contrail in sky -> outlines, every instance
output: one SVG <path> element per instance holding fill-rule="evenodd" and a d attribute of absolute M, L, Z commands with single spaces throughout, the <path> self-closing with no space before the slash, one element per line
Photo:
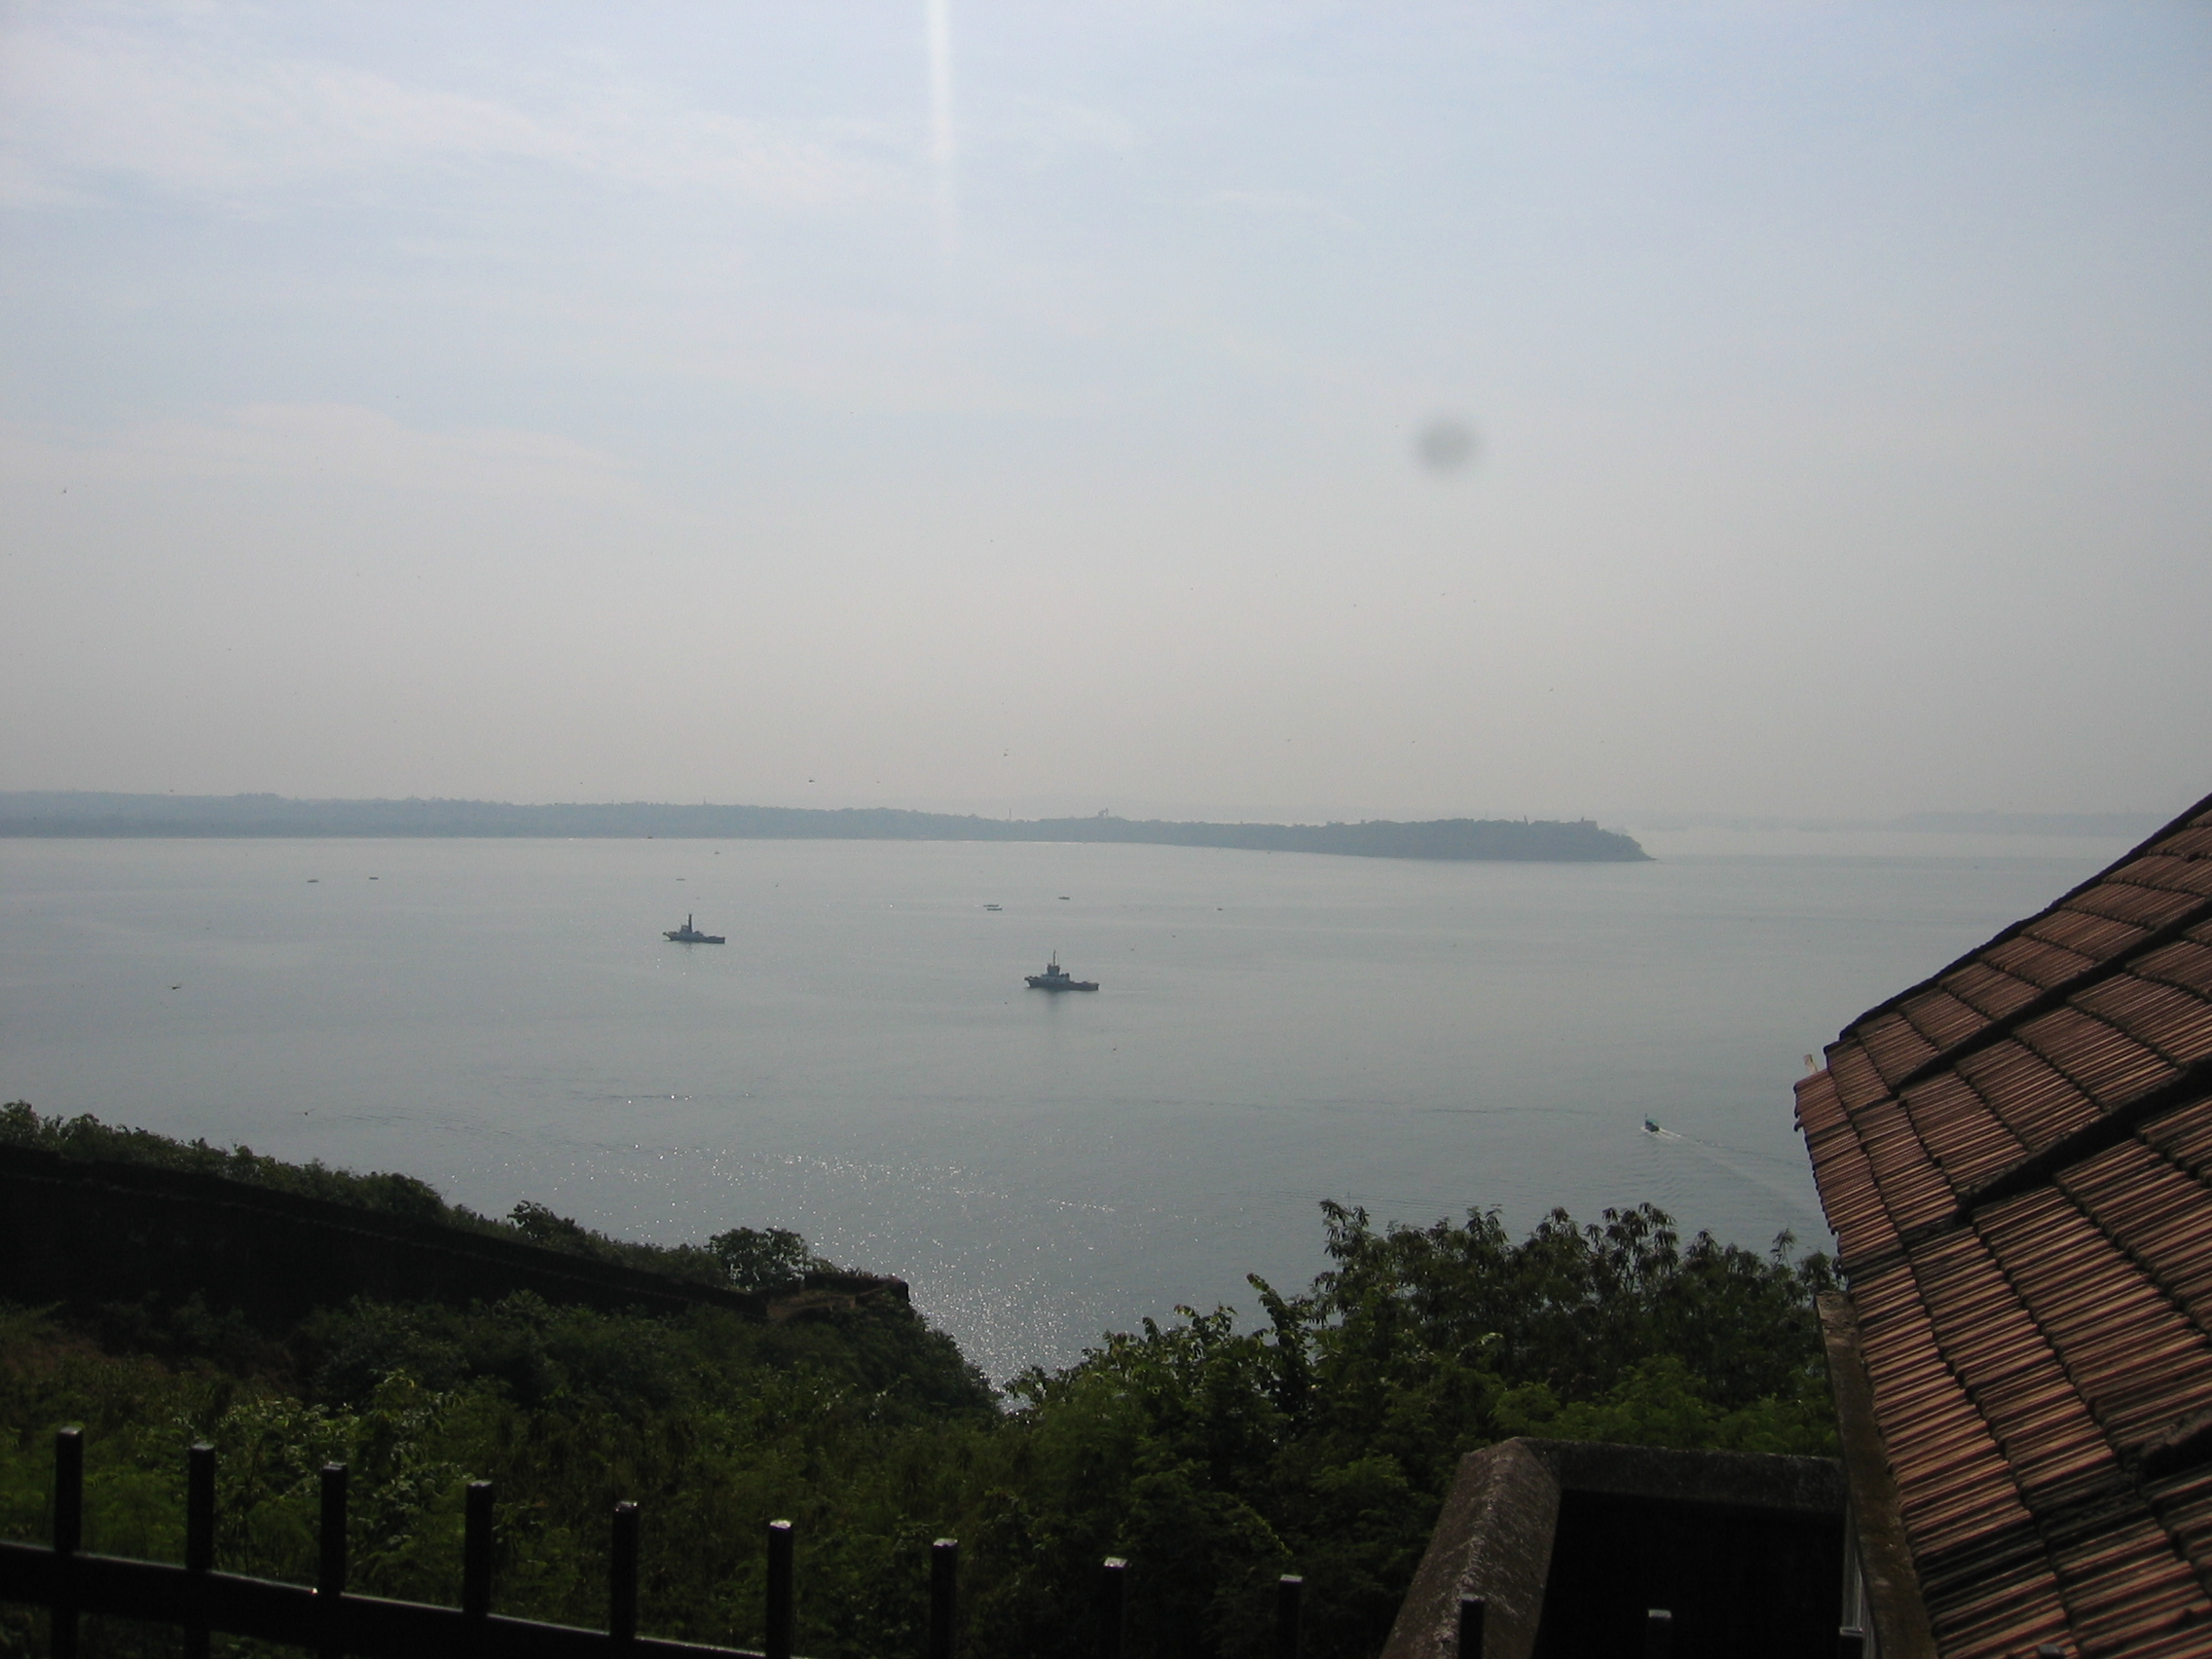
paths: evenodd
<path fill-rule="evenodd" d="M 941 274 L 949 276 L 957 252 L 958 233 L 949 0 L 925 0 L 932 124 L 931 146 Z"/>

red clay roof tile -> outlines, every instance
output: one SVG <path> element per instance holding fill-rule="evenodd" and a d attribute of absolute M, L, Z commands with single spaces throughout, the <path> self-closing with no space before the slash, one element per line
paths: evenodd
<path fill-rule="evenodd" d="M 1885 1084 L 1892 1087 L 1937 1053 L 1936 1047 L 1920 1034 L 1901 1014 L 1892 1013 L 1869 1024 L 1867 1029 L 1858 1034 L 1868 1055 Z"/>
<path fill-rule="evenodd" d="M 1993 1111 L 2028 1147 L 2038 1150 L 2089 1124 L 2099 1115 L 2088 1097 L 2040 1056 L 2016 1041 L 2007 1041 L 1960 1058 L 1955 1068 L 1991 1106 Z"/>
<path fill-rule="evenodd" d="M 1930 1045 L 1932 1050 L 1941 1050 L 1972 1036 L 1989 1023 L 1988 1017 L 1944 988 L 1936 987 L 1913 997 L 1899 1006 L 1899 1012 Z"/>
<path fill-rule="evenodd" d="M 2144 978 L 2165 982 L 2200 997 L 2212 997 L 2212 944 L 2192 939 L 2154 950 L 2132 966 L 2135 973 Z"/>
<path fill-rule="evenodd" d="M 2022 935 L 1990 947 L 1986 960 L 1992 965 L 2044 990 L 2078 977 L 2099 960 L 2057 944 Z"/>
<path fill-rule="evenodd" d="M 2139 1141 L 2130 1139 L 2056 1176 L 2058 1189 L 2096 1220 L 2118 1248 L 2125 1252 L 2147 1278 L 2180 1306 L 2200 1330 L 2212 1330 L 2212 1205 L 2207 1205 L 2202 1184 Z"/>
<path fill-rule="evenodd" d="M 2195 911 L 2203 897 L 2188 891 L 2115 879 L 2067 900 L 2066 907 L 2109 917 L 2154 931 Z M 2181 861 L 2176 867 L 2188 868 L 2187 861 Z"/>
<path fill-rule="evenodd" d="M 2212 922 L 2191 924 L 2212 890 L 2212 797 L 2191 816 L 2043 913 L 1845 1029 L 1823 1071 L 1797 1088 L 1797 1115 L 1851 1288 L 1874 1406 L 1937 1643 L 1945 1655 L 2020 1655 L 2051 1640 L 2082 1655 L 2212 1654 Z M 2187 939 L 2143 950 L 2155 931 L 2179 927 Z"/>
<path fill-rule="evenodd" d="M 2151 852 L 2129 860 L 2106 873 L 2099 883 L 2099 887 L 2116 886 L 2146 887 L 2178 893 L 2203 892 L 2196 882 L 2199 876 L 2212 871 L 2212 864 L 2164 852 Z"/>
<path fill-rule="evenodd" d="M 2170 1078 L 2177 1070 L 2157 1053 L 2114 1026 L 2075 1007 L 2060 1009 L 2021 1025 L 2015 1035 L 2106 1110 Z"/>
<path fill-rule="evenodd" d="M 2027 1149 L 2015 1133 L 1992 1113 L 1982 1096 L 1955 1073 L 1946 1072 L 1907 1091 L 1904 1102 L 1916 1128 L 1954 1188 L 1964 1191 L 2017 1161 Z"/>
<path fill-rule="evenodd" d="M 2151 1484 L 2147 1488 L 2155 1514 L 2188 1559 L 2194 1563 L 2201 1574 L 2212 1563 L 2212 1470 L 2202 1468 Z"/>
<path fill-rule="evenodd" d="M 2202 1181 L 2212 1179 L 2212 1101 L 2205 1100 L 2145 1125 L 2137 1132 L 2145 1144 L 2158 1151 Z"/>
<path fill-rule="evenodd" d="M 2177 987 L 2128 974 L 2089 988 L 2074 1000 L 2076 1006 L 2123 1030 L 2178 1066 L 2212 1055 L 2212 1020 L 2205 1019 L 2202 1000 Z"/>
<path fill-rule="evenodd" d="M 1946 976 L 1941 982 L 1944 989 L 1991 1018 L 2001 1018 L 2034 999 L 2040 988 L 1984 962 L 1977 961 L 1967 965 Z"/>
<path fill-rule="evenodd" d="M 2157 850 L 2164 853 L 2197 859 L 2212 857 L 2212 824 L 2202 827 L 2188 829 L 2162 838 L 2157 842 Z"/>
<path fill-rule="evenodd" d="M 1887 1098 L 1890 1090 L 1875 1066 L 1860 1045 L 1855 1041 L 1839 1051 L 1831 1051 L 1827 1070 L 1847 1110 L 1854 1111 L 1864 1105 Z"/>
<path fill-rule="evenodd" d="M 2064 906 L 2046 913 L 2025 931 L 2024 937 L 2041 940 L 2100 962 L 2121 953 L 2144 938 L 2148 930 L 2127 923 Z"/>

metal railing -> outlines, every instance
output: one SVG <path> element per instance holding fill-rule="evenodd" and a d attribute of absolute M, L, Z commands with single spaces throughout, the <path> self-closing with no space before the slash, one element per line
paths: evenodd
<path fill-rule="evenodd" d="M 794 1659 L 794 1528 L 785 1519 L 765 1524 L 764 1646 L 743 1649 L 641 1636 L 638 1631 L 640 1510 L 635 1503 L 616 1503 L 610 1517 L 607 1629 L 596 1630 L 503 1616 L 491 1611 L 497 1494 L 491 1482 L 469 1482 L 464 1493 L 461 1595 L 459 1608 L 365 1596 L 348 1590 L 348 1468 L 331 1462 L 319 1471 L 316 1577 L 310 1587 L 215 1570 L 215 1455 L 212 1446 L 195 1443 L 187 1452 L 185 1560 L 179 1565 L 110 1557 L 83 1551 L 84 1444 L 82 1430 L 66 1427 L 55 1435 L 53 1533 L 49 1546 L 0 1541 L 0 1599 L 49 1608 L 52 1659 L 77 1659 L 79 1624 L 83 1616 L 111 1616 L 182 1627 L 187 1659 L 205 1659 L 215 1632 L 312 1649 L 323 1659 Z M 941 1537 L 931 1544 L 924 1659 L 955 1659 L 959 1542 Z M 1128 1561 L 1111 1556 L 1101 1564 L 1096 1601 L 1098 1659 L 1123 1659 Z M 1273 1659 L 1300 1659 L 1304 1577 L 1278 1577 L 1273 1611 Z M 1483 1659 L 1487 1606 L 1482 1596 L 1458 1598 L 1455 1659 Z M 1667 1609 L 1650 1609 L 1645 1624 L 1642 1659 L 1673 1659 L 1673 1616 Z M 1839 1659 L 1860 1659 L 1861 1632 L 1839 1632 Z"/>
<path fill-rule="evenodd" d="M 55 1433 L 52 1538 L 48 1545 L 0 1541 L 0 1600 L 49 1608 L 52 1659 L 77 1659 L 80 1619 L 108 1616 L 182 1627 L 187 1659 L 206 1659 L 214 1632 L 311 1649 L 326 1659 L 794 1659 L 794 1528 L 787 1519 L 766 1523 L 762 1649 L 744 1649 L 641 1636 L 638 1631 L 640 1510 L 635 1503 L 617 1503 L 610 1516 L 607 1628 L 595 1630 L 498 1615 L 491 1610 L 497 1495 L 491 1482 L 470 1482 L 464 1493 L 461 1595 L 459 1608 L 367 1596 L 348 1589 L 349 1473 L 345 1465 L 329 1462 L 319 1472 L 315 1580 L 312 1587 L 219 1571 L 215 1567 L 215 1453 L 203 1442 L 187 1449 L 185 1561 L 180 1565 L 106 1556 L 84 1551 L 84 1439 L 80 1429 Z M 924 1659 L 954 1659 L 958 1623 L 958 1541 L 941 1537 L 931 1544 Z M 1117 1556 L 1101 1564 L 1097 1604 L 1099 1659 L 1122 1659 L 1127 1562 Z M 1275 1659 L 1299 1659 L 1302 1578 L 1288 1574 L 1277 1581 Z"/>
<path fill-rule="evenodd" d="M 92 1614 L 181 1626 L 188 1659 L 206 1659 L 211 1632 L 309 1648 L 326 1659 L 793 1659 L 793 1528 L 787 1520 L 767 1524 L 763 1649 L 741 1649 L 641 1636 L 638 1631 L 639 1508 L 632 1503 L 615 1504 L 610 1519 L 607 1629 L 593 1630 L 498 1615 L 491 1611 L 496 1494 L 491 1483 L 471 1482 L 464 1496 L 461 1604 L 457 1608 L 366 1596 L 348 1590 L 348 1469 L 333 1462 L 319 1470 L 316 1580 L 311 1587 L 218 1571 L 215 1567 L 215 1455 L 210 1445 L 194 1444 L 187 1453 L 186 1533 L 183 1565 L 112 1558 L 83 1550 L 84 1439 L 73 1427 L 55 1434 L 52 1543 L 0 1542 L 0 1599 L 50 1608 L 52 1659 L 76 1659 L 80 1618 Z M 957 1543 L 942 1538 L 933 1543 L 927 1659 L 950 1659 L 957 1613 Z"/>

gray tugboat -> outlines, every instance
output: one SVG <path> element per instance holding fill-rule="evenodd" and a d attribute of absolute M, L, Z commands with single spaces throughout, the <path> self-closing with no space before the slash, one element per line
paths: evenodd
<path fill-rule="evenodd" d="M 685 922 L 681 929 L 664 931 L 664 938 L 671 941 L 687 943 L 722 944 L 726 942 L 725 937 L 706 934 L 694 929 L 692 915 L 687 914 Z"/>
<path fill-rule="evenodd" d="M 1043 974 L 1025 976 L 1028 988 L 1051 991 L 1072 991 L 1094 992 L 1099 989 L 1098 982 L 1075 979 L 1059 967 L 1055 951 Z"/>

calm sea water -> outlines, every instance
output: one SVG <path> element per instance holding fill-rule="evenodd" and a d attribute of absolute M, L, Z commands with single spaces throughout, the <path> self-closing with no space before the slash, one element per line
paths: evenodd
<path fill-rule="evenodd" d="M 403 1168 L 487 1213 L 535 1198 L 609 1233 L 676 1241 L 740 1224 L 797 1228 L 827 1256 L 912 1280 L 918 1304 L 994 1376 L 1069 1359 L 1099 1335 L 1187 1304 L 1255 1306 L 1244 1273 L 1297 1286 L 1322 1266 L 1317 1200 L 1331 1197 L 1412 1222 L 1496 1205 L 1511 1226 L 1649 1198 L 1688 1225 L 1760 1246 L 1782 1230 L 1827 1244 L 1791 1118 L 1790 1081 L 1848 1018 L 2053 898 L 2120 849 L 2068 843 L 2057 857 L 1774 856 L 1671 850 L 1642 866 L 1451 865 L 1154 847 L 686 841 L 0 841 L 0 1098 L 359 1168 Z M 1098 995 L 1031 994 L 1021 982 L 1053 949 Z M 725 947 L 665 943 L 687 910 Z"/>

